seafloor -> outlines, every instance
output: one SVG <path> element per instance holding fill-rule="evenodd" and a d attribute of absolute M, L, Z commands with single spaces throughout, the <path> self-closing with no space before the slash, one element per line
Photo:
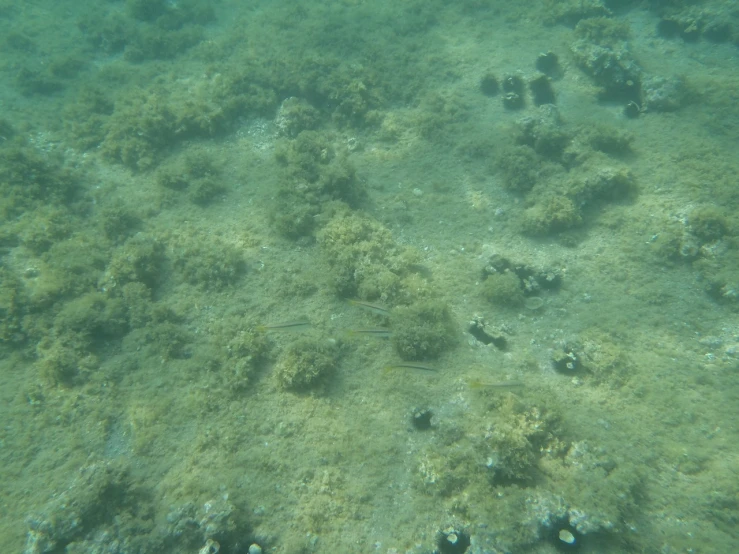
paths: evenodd
<path fill-rule="evenodd" d="M 548 553 L 578 549 L 584 553 L 730 553 L 739 545 L 739 181 L 739 13 L 733 1 L 534 0 L 258 1 L 154 0 L 0 1 L 0 17 L 0 551 L 30 554 L 135 553 Z"/>

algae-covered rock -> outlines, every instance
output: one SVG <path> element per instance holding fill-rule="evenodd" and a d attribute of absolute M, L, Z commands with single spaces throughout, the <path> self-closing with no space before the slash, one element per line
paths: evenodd
<path fill-rule="evenodd" d="M 603 0 L 561 0 L 556 2 L 547 2 L 544 6 L 544 19 L 546 23 L 552 25 L 558 23 L 573 26 L 581 20 L 590 18 L 603 17 L 611 15 L 611 11 L 607 8 Z"/>
<path fill-rule="evenodd" d="M 127 0 L 126 5 L 126 12 L 134 21 L 125 21 L 125 32 L 112 35 L 120 40 L 124 49 L 124 60 L 138 62 L 149 59 L 168 59 L 179 55 L 202 40 L 204 33 L 201 27 L 213 21 L 215 17 L 215 13 L 211 5 L 191 0 L 186 0 L 175 4 L 161 0 Z M 88 27 L 94 27 L 88 23 Z"/>
<path fill-rule="evenodd" d="M 121 300 L 117 298 L 112 298 L 102 293 L 96 292 L 91 292 L 67 302 L 55 317 L 54 324 L 59 333 L 75 333 L 83 336 L 86 340 L 95 341 L 122 335 L 126 331 L 128 324 L 126 310 Z"/>
<path fill-rule="evenodd" d="M 117 101 L 113 112 L 105 121 L 101 153 L 110 160 L 121 163 L 134 170 L 148 170 L 156 167 L 172 148 L 183 141 L 197 137 L 211 137 L 224 130 L 229 122 L 229 113 L 238 109 L 238 105 L 227 105 L 218 93 L 221 82 L 202 80 L 186 90 L 173 86 L 161 86 L 145 93 L 133 92 Z"/>
<path fill-rule="evenodd" d="M 27 248 L 35 255 L 39 255 L 47 251 L 53 244 L 66 238 L 70 235 L 75 219 L 69 211 L 62 206 L 42 206 L 35 210 L 26 212 L 16 226 L 17 232 L 23 246 Z"/>
<path fill-rule="evenodd" d="M 136 19 L 143 21 L 151 21 L 165 14 L 170 8 L 170 4 L 164 0 L 126 0 L 125 7 L 127 13 Z"/>
<path fill-rule="evenodd" d="M 302 131 L 313 130 L 318 127 L 320 120 L 320 112 L 307 101 L 301 98 L 291 97 L 282 102 L 275 119 L 275 124 L 280 135 L 293 138 L 298 136 Z"/>
<path fill-rule="evenodd" d="M 226 188 L 223 184 L 220 167 L 217 160 L 207 151 L 194 148 L 189 148 L 186 154 L 172 157 L 160 165 L 155 177 L 158 184 L 163 187 L 178 193 L 183 192 L 194 203 L 205 206 L 210 203 L 218 196 L 225 192 Z"/>
<path fill-rule="evenodd" d="M 540 294 L 544 291 L 557 291 L 562 284 L 562 275 L 560 270 L 555 267 L 537 267 L 509 258 L 498 253 L 494 253 L 487 260 L 483 268 L 482 275 L 485 280 L 494 275 L 504 275 L 510 273 L 516 276 L 519 280 L 518 285 L 523 291 L 525 296 L 529 297 Z M 508 283 L 514 283 L 510 279 Z"/>
<path fill-rule="evenodd" d="M 23 318 L 28 309 L 27 300 L 21 279 L 5 268 L 0 267 L 0 345 L 22 344 L 26 337 L 23 327 Z"/>
<path fill-rule="evenodd" d="M 54 340 L 43 340 L 36 348 L 37 357 L 36 366 L 41 380 L 47 385 L 69 387 L 83 384 L 91 372 L 95 370 L 99 364 L 97 357 L 86 351 L 85 346 L 73 343 L 76 337 L 67 336 Z"/>
<path fill-rule="evenodd" d="M 191 186 L 188 196 L 193 203 L 203 206 L 208 205 L 225 192 L 225 188 L 221 181 L 214 177 L 208 176 L 196 180 Z"/>
<path fill-rule="evenodd" d="M 633 368 L 633 363 L 627 350 L 620 346 L 616 340 L 604 333 L 594 330 L 589 330 L 581 335 L 575 349 L 584 372 L 597 383 L 606 383 L 616 386 L 622 385 L 628 377 Z"/>
<path fill-rule="evenodd" d="M 699 270 L 703 286 L 707 293 L 717 300 L 735 306 L 739 305 L 739 258 L 739 245 L 735 239 L 722 248 L 718 248 L 713 251 L 709 249 L 704 255 L 693 263 L 694 267 Z"/>
<path fill-rule="evenodd" d="M 678 77 L 648 76 L 643 78 L 642 83 L 642 89 L 643 109 L 652 112 L 670 112 L 675 111 L 682 107 L 688 99 L 689 95 L 687 86 L 683 78 Z"/>
<path fill-rule="evenodd" d="M 275 156 L 278 162 L 283 165 L 289 178 L 314 184 L 320 178 L 322 167 L 326 166 L 337 156 L 330 134 L 316 131 L 306 130 L 301 132 L 292 140 L 284 139 L 276 144 Z"/>
<path fill-rule="evenodd" d="M 222 371 L 225 375 L 224 379 L 228 390 L 233 391 L 240 391 L 247 387 L 255 372 L 268 355 L 270 344 L 266 334 L 255 329 L 243 327 L 243 317 L 234 317 L 223 321 L 219 334 L 227 339 L 224 348 L 226 355 Z"/>
<path fill-rule="evenodd" d="M 725 236 L 729 231 L 729 221 L 725 210 L 714 206 L 699 206 L 690 212 L 688 219 L 689 228 L 690 232 L 703 242 L 709 242 L 718 240 Z"/>
<path fill-rule="evenodd" d="M 367 300 L 380 299 L 384 301 L 397 298 L 405 294 L 403 279 L 418 260 L 418 255 L 408 248 L 399 245 L 393 240 L 391 232 L 378 222 L 368 217 L 353 213 L 343 213 L 333 217 L 318 234 L 318 241 L 331 269 L 330 275 L 337 293 L 348 297 L 357 296 Z"/>
<path fill-rule="evenodd" d="M 419 133 L 427 140 L 434 141 L 444 140 L 452 130 L 458 132 L 466 127 L 472 112 L 466 98 L 457 91 L 449 90 L 435 90 L 424 95 L 420 102 L 420 106 L 413 123 L 417 128 Z M 505 91 L 505 80 L 503 83 Z"/>
<path fill-rule="evenodd" d="M 539 107 L 534 115 L 526 116 L 517 121 L 518 136 L 516 142 L 529 146 L 538 154 L 547 158 L 555 160 L 559 159 L 563 151 L 572 138 L 571 133 L 566 127 L 560 116 L 559 110 L 553 104 L 546 104 Z"/>
<path fill-rule="evenodd" d="M 78 233 L 67 239 L 55 242 L 41 257 L 45 265 L 41 265 L 35 279 L 27 282 L 29 295 L 32 301 L 37 307 L 46 306 L 59 298 L 82 294 L 96 287 L 102 275 L 109 257 L 109 246 L 105 240 L 93 233 Z"/>
<path fill-rule="evenodd" d="M 113 113 L 115 106 L 111 92 L 95 85 L 87 85 L 76 92 L 74 100 L 67 103 L 63 109 L 64 128 L 68 132 L 71 143 L 79 150 L 89 150 L 100 145 L 105 136 L 105 124 L 109 116 Z"/>
<path fill-rule="evenodd" d="M 136 231 L 140 223 L 140 219 L 132 209 L 120 203 L 113 203 L 110 205 L 106 206 L 100 210 L 99 217 L 100 225 L 105 236 L 112 241 L 119 243 L 123 242 Z"/>
<path fill-rule="evenodd" d="M 246 270 L 246 265 L 241 250 L 235 246 L 214 238 L 191 239 L 177 249 L 174 265 L 187 282 L 205 289 L 216 290 L 221 289 L 236 282 Z"/>
<path fill-rule="evenodd" d="M 15 74 L 15 85 L 24 96 L 43 95 L 52 95 L 60 92 L 64 90 L 65 86 L 63 81 L 52 74 L 45 67 L 42 71 L 31 67 L 22 66 Z"/>
<path fill-rule="evenodd" d="M 127 311 L 129 323 L 132 329 L 143 327 L 151 321 L 152 317 L 152 292 L 150 288 L 143 283 L 135 281 L 123 285 L 118 292 Z"/>
<path fill-rule="evenodd" d="M 106 291 L 133 281 L 139 281 L 150 287 L 154 287 L 160 279 L 160 270 L 164 257 L 164 249 L 162 244 L 155 238 L 149 235 L 137 234 L 115 250 L 103 278 L 102 286 Z"/>
<path fill-rule="evenodd" d="M 493 483 L 526 482 L 534 478 L 538 462 L 541 455 L 541 446 L 551 439 L 551 435 L 556 425 L 556 416 L 535 406 L 528 407 L 521 404 L 513 397 L 509 396 L 503 401 L 486 437 L 486 442 L 489 449 L 487 466 L 490 471 L 489 478 Z"/>
<path fill-rule="evenodd" d="M 498 156 L 497 165 L 502 172 L 503 179 L 502 184 L 505 188 L 515 192 L 525 193 L 531 190 L 539 180 L 542 173 L 543 162 L 532 148 L 521 145 L 507 148 Z"/>
<path fill-rule="evenodd" d="M 293 141 L 285 139 L 276 146 L 276 158 L 284 168 L 284 174 L 281 180 L 272 217 L 274 223 L 281 233 L 291 238 L 298 238 L 309 235 L 313 232 L 317 224 L 317 216 L 337 202 L 342 202 L 354 207 L 358 206 L 367 194 L 364 187 L 357 177 L 353 164 L 349 161 L 347 152 L 335 146 L 329 135 L 315 131 L 301 131 Z"/>
<path fill-rule="evenodd" d="M 321 207 L 319 203 L 311 200 L 300 186 L 292 187 L 282 186 L 276 195 L 276 204 L 272 214 L 272 221 L 276 229 L 281 235 L 293 239 L 297 239 L 311 236 L 317 226 L 317 218 L 321 212 Z"/>
<path fill-rule="evenodd" d="M 54 552 L 67 549 L 67 545 L 83 539 L 88 535 L 105 534 L 115 527 L 112 519 L 122 517 L 129 522 L 132 515 L 126 506 L 126 496 L 131 493 L 131 480 L 125 465 L 118 462 L 93 462 L 81 468 L 73 480 L 62 490 L 52 495 L 47 504 L 27 518 L 28 532 L 24 554 L 38 554 Z M 112 547 L 102 550 L 88 550 L 86 552 L 118 550 Z M 136 504 L 129 497 L 130 505 Z"/>
<path fill-rule="evenodd" d="M 131 98 L 124 104 L 118 102 L 114 113 L 106 122 L 106 135 L 101 146 L 102 154 L 110 159 L 121 163 L 133 169 L 149 169 L 155 166 L 164 153 L 175 141 L 175 134 L 177 119 L 174 109 L 163 94 L 151 94 L 144 96 Z"/>
<path fill-rule="evenodd" d="M 0 117 L 0 136 L 4 137 L 3 144 L 9 141 L 14 138 L 16 134 L 16 130 L 12 123 L 7 119 L 3 117 Z"/>
<path fill-rule="evenodd" d="M 483 296 L 497 306 L 520 307 L 525 300 L 523 284 L 520 278 L 513 271 L 507 271 L 502 273 L 495 273 L 488 276 L 483 283 Z"/>
<path fill-rule="evenodd" d="M 552 196 L 542 200 L 526 210 L 523 215 L 522 224 L 524 232 L 534 235 L 543 235 L 566 230 L 580 225 L 582 221 L 580 210 L 571 199 L 565 196 Z"/>
<path fill-rule="evenodd" d="M 736 19 L 736 11 L 732 9 L 732 4 L 723 2 L 702 2 L 692 6 L 690 2 L 667 2 L 663 3 L 656 3 L 661 17 L 658 27 L 659 34 L 667 38 L 680 37 L 686 41 L 695 41 L 703 38 L 719 43 L 731 40 L 732 36 L 736 37 L 737 24 Z"/>
<path fill-rule="evenodd" d="M 193 336 L 190 332 L 177 322 L 167 319 L 163 321 L 156 321 L 146 327 L 146 339 L 152 350 L 161 356 L 164 360 L 177 359 L 181 359 L 190 357 L 192 352 Z"/>
<path fill-rule="evenodd" d="M 422 302 L 408 307 L 395 308 L 391 318 L 393 333 L 391 337 L 392 344 L 399 357 L 404 360 L 415 361 L 435 359 L 458 342 L 457 329 L 447 305 L 441 301 L 434 300 Z"/>
<path fill-rule="evenodd" d="M 171 506 L 166 516 L 166 522 L 162 530 L 168 541 L 176 544 L 179 551 L 194 551 L 203 554 L 215 554 L 221 549 L 220 544 L 239 544 L 239 539 L 246 525 L 240 516 L 240 511 L 229 500 L 229 494 L 219 493 L 198 505 L 191 501 Z"/>
<path fill-rule="evenodd" d="M 611 155 L 624 155 L 630 153 L 634 139 L 634 135 L 628 131 L 610 126 L 603 123 L 596 122 L 580 129 L 577 134 L 578 140 L 587 144 L 593 149 Z"/>
<path fill-rule="evenodd" d="M 23 144 L 14 143 L 0 150 L 0 217 L 7 219 L 16 217 L 24 211 L 42 205 L 67 204 L 73 200 L 79 188 L 79 182 L 74 173 L 63 165 L 62 160 L 51 154 L 45 154 Z"/>
<path fill-rule="evenodd" d="M 596 170 L 589 172 L 582 178 L 573 178 L 568 184 L 568 196 L 574 200 L 581 208 L 597 202 L 619 200 L 626 198 L 636 190 L 635 180 L 631 172 L 623 168 L 607 166 L 600 166 Z"/>
<path fill-rule="evenodd" d="M 475 449 L 476 445 L 460 441 L 461 433 L 459 429 L 451 429 L 444 433 L 443 442 L 445 448 L 430 449 L 421 456 L 417 469 L 418 479 L 417 484 L 424 493 L 444 497 L 451 497 L 461 492 L 480 471 L 479 462 L 475 463 L 478 453 Z M 453 444 L 453 448 L 448 447 Z"/>
<path fill-rule="evenodd" d="M 275 366 L 275 375 L 280 386 L 286 390 L 299 391 L 304 391 L 323 383 L 336 370 L 339 358 L 338 346 L 321 337 L 305 337 L 299 339 L 287 346 L 286 350 L 280 355 Z"/>
<path fill-rule="evenodd" d="M 102 350 L 111 340 L 123 337 L 128 330 L 128 314 L 123 301 L 98 292 L 89 292 L 65 303 L 53 319 L 53 327 L 41 336 L 36 348 L 37 360 L 36 365 L 43 380 L 49 384 L 70 386 L 80 384 L 100 365 L 96 353 Z"/>
<path fill-rule="evenodd" d="M 630 33 L 628 24 L 623 21 L 604 17 L 582 19 L 575 28 L 576 41 L 570 47 L 578 64 L 602 89 L 602 96 L 609 99 L 632 100 L 639 101 L 642 70 L 632 55 L 627 42 Z"/>

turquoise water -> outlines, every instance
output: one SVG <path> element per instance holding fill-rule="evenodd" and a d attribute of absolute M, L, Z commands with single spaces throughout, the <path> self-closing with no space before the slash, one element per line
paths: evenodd
<path fill-rule="evenodd" d="M 727 553 L 736 549 L 739 512 L 737 410 L 739 356 L 738 85 L 739 16 L 731 2 L 534 1 L 276 2 L 101 1 L 0 3 L 0 465 L 0 545 L 8 552 L 41 553 L 448 553 L 659 552 Z"/>

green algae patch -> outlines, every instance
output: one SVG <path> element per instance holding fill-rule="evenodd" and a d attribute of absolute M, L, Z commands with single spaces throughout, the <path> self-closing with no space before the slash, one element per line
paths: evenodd
<path fill-rule="evenodd" d="M 119 202 L 114 202 L 100 209 L 98 220 L 100 228 L 106 238 L 114 243 L 122 243 L 140 227 L 141 221 L 135 210 Z"/>
<path fill-rule="evenodd" d="M 603 99 L 627 101 L 639 99 L 642 71 L 631 52 L 628 40 L 631 34 L 628 22 L 612 18 L 596 17 L 580 20 L 575 28 L 574 34 L 576 39 L 571 45 L 571 50 L 577 63 L 584 72 L 590 75 L 601 88 L 599 96 Z"/>
<path fill-rule="evenodd" d="M 577 133 L 578 141 L 586 144 L 594 150 L 613 156 L 625 156 L 633 152 L 632 148 L 635 138 L 634 134 L 626 130 L 617 128 L 601 123 L 596 122 L 589 126 L 580 128 Z M 578 159 L 570 154 L 576 147 L 571 147 L 566 150 L 565 155 Z"/>
<path fill-rule="evenodd" d="M 154 311 L 152 293 L 151 289 L 143 283 L 134 281 L 125 284 L 119 288 L 117 292 L 126 307 L 127 311 L 129 325 L 133 329 L 144 327 L 152 320 L 152 314 Z"/>
<path fill-rule="evenodd" d="M 109 290 L 127 283 L 137 281 L 143 283 L 149 287 L 153 288 L 159 283 L 161 276 L 161 267 L 165 260 L 164 245 L 151 235 L 139 234 L 128 239 L 125 243 L 114 250 L 101 283 L 104 290 Z"/>
<path fill-rule="evenodd" d="M 437 300 L 429 300 L 406 307 L 396 308 L 392 313 L 391 321 L 393 332 L 391 339 L 391 343 L 395 351 L 401 359 L 408 361 L 418 361 L 435 359 L 458 343 L 457 329 L 448 307 L 445 303 Z"/>
<path fill-rule="evenodd" d="M 276 115 L 275 122 L 279 134 L 284 137 L 295 138 L 303 131 L 314 130 L 321 124 L 321 113 L 307 101 L 301 98 L 290 97 L 282 103 Z"/>
<path fill-rule="evenodd" d="M 278 383 L 283 389 L 297 392 L 309 390 L 326 383 L 327 379 L 336 371 L 339 360 L 339 350 L 337 345 L 321 337 L 306 337 L 297 340 L 286 347 L 285 351 L 280 354 L 274 368 L 274 373 Z"/>
<path fill-rule="evenodd" d="M 356 208 L 366 196 L 366 190 L 356 176 L 356 171 L 349 159 L 346 147 L 339 146 L 330 134 L 306 130 L 299 133 L 295 139 L 284 139 L 276 145 L 275 155 L 278 162 L 283 168 L 272 217 L 275 226 L 280 233 L 293 239 L 312 234 L 316 228 L 319 215 L 331 209 L 337 201 Z"/>
<path fill-rule="evenodd" d="M 517 489 L 532 491 L 540 475 L 540 464 L 550 456 L 557 460 L 568 447 L 557 436 L 561 431 L 560 417 L 557 412 L 543 405 L 536 405 L 518 400 L 512 395 L 492 394 L 488 400 L 488 408 L 483 416 L 468 422 L 470 427 L 450 423 L 439 430 L 439 441 L 432 446 L 425 447 L 420 454 L 416 483 L 427 495 L 444 497 L 465 494 L 486 496 L 503 487 L 512 492 Z M 438 448 L 439 444 L 445 444 L 448 448 Z"/>
<path fill-rule="evenodd" d="M 722 239 L 724 236 L 729 234 L 730 228 L 728 213 L 724 208 L 708 205 L 697 207 L 691 211 L 688 217 L 689 231 L 705 244 Z"/>
<path fill-rule="evenodd" d="M 534 114 L 520 118 L 517 122 L 514 145 L 507 145 L 495 159 L 495 166 L 501 177 L 501 184 L 505 189 L 523 196 L 525 209 L 518 214 L 518 224 L 523 234 L 542 236 L 561 233 L 583 226 L 593 218 L 597 208 L 607 203 L 629 201 L 636 196 L 637 188 L 634 175 L 622 162 L 631 152 L 632 134 L 604 124 L 572 128 L 562 120 L 556 107 L 551 105 L 543 105 Z"/>
<path fill-rule="evenodd" d="M 28 302 L 21 280 L 10 271 L 5 268 L 0 267 L 0 345 L 4 346 L 22 343 L 26 339 L 26 334 L 23 328 L 23 319 L 28 309 Z"/>
<path fill-rule="evenodd" d="M 497 306 L 506 307 L 519 307 L 523 305 L 525 298 L 522 280 L 513 272 L 507 271 L 503 273 L 490 274 L 483 283 L 483 296 Z"/>
<path fill-rule="evenodd" d="M 604 384 L 615 387 L 623 385 L 634 371 L 634 365 L 628 350 L 619 345 L 618 341 L 606 333 L 591 329 L 581 334 L 580 341 L 577 349 L 584 368 L 588 375 L 598 384 Z"/>
<path fill-rule="evenodd" d="M 246 270 L 246 264 L 240 249 L 215 237 L 200 239 L 192 239 L 177 248 L 174 263 L 175 269 L 179 272 L 186 282 L 206 290 L 219 290 L 236 283 Z"/>
<path fill-rule="evenodd" d="M 190 357 L 193 340 L 193 335 L 178 322 L 165 320 L 151 325 L 146 329 L 146 338 L 151 349 L 165 360 L 182 359 Z"/>
<path fill-rule="evenodd" d="M 124 11 L 117 8 L 107 10 L 101 7 L 91 6 L 79 19 L 77 25 L 87 41 L 91 46 L 108 54 L 123 54 L 123 59 L 129 62 L 138 63 L 149 60 L 166 60 L 181 56 L 204 38 L 204 26 L 214 21 L 215 13 L 212 7 L 196 1 L 187 1 L 174 4 L 158 1 L 152 2 L 135 0 L 126 3 Z"/>
<path fill-rule="evenodd" d="M 65 240 L 54 243 L 41 258 L 51 270 L 48 277 L 58 283 L 61 288 L 60 292 L 65 295 L 73 295 L 82 293 L 94 287 L 101 276 L 109 257 L 109 247 L 107 243 L 94 233 L 80 233 Z M 43 272 L 39 275 L 42 280 L 47 276 L 47 272 Z"/>
<path fill-rule="evenodd" d="M 112 161 L 120 163 L 134 170 L 148 170 L 156 167 L 175 146 L 186 140 L 213 137 L 223 132 L 228 127 L 230 116 L 242 107 L 238 104 L 229 104 L 224 98 L 222 80 L 204 79 L 194 84 L 191 88 L 183 89 L 172 83 L 159 86 L 146 92 L 131 92 L 116 100 L 114 112 L 104 120 L 104 134 L 100 147 L 103 156 Z"/>
<path fill-rule="evenodd" d="M 46 386 L 61 386 L 68 387 L 84 383 L 87 379 L 87 375 L 98 365 L 99 361 L 95 356 L 85 353 L 73 345 L 69 345 L 59 340 L 44 341 L 37 346 L 37 358 L 36 365 L 40 379 Z"/>
<path fill-rule="evenodd" d="M 704 290 L 713 298 L 722 303 L 726 303 L 736 309 L 739 305 L 739 257 L 739 240 L 734 238 L 721 248 L 717 248 L 716 254 L 708 253 L 695 261 L 693 265 L 700 273 Z"/>
<path fill-rule="evenodd" d="M 70 236 L 75 226 L 75 218 L 66 207 L 52 206 L 40 206 L 37 210 L 26 212 L 17 222 L 15 229 L 22 245 L 34 255 L 38 256 L 49 250 L 55 244 Z"/>
<path fill-rule="evenodd" d="M 343 213 L 332 218 L 318 234 L 318 242 L 330 268 L 330 277 L 334 288 L 339 295 L 350 298 L 354 297 L 369 300 L 395 301 L 410 295 L 404 283 L 404 278 L 409 275 L 414 264 L 418 262 L 419 258 L 416 252 L 395 242 L 390 231 L 378 222 L 368 217 L 354 213 Z"/>
<path fill-rule="evenodd" d="M 210 204 L 214 199 L 225 192 L 226 188 L 223 184 L 219 161 L 206 150 L 195 147 L 191 147 L 182 155 L 173 156 L 160 165 L 155 175 L 155 179 L 158 185 L 177 194 L 182 193 L 194 203 L 203 206 Z"/>
<path fill-rule="evenodd" d="M 496 164 L 503 176 L 502 185 L 508 190 L 519 193 L 527 193 L 542 179 L 557 169 L 555 165 L 549 164 L 529 146 L 517 145 L 505 148 L 497 157 Z"/>
<path fill-rule="evenodd" d="M 64 333 L 72 333 L 77 335 L 87 342 L 97 341 L 112 337 L 120 336 L 126 332 L 128 325 L 126 310 L 121 299 L 111 298 L 99 292 L 91 292 L 67 302 L 54 319 L 55 328 Z"/>
<path fill-rule="evenodd" d="M 739 304 L 739 259 L 739 241 L 736 234 L 736 229 L 725 208 L 709 205 L 699 205 L 694 208 L 681 220 L 674 219 L 664 222 L 661 231 L 653 236 L 651 240 L 653 257 L 657 261 L 674 265 L 689 264 L 699 273 L 701 286 L 710 297 L 719 302 L 735 309 Z"/>
<path fill-rule="evenodd" d="M 500 484 L 516 482 L 521 483 L 530 482 L 534 479 L 539 460 L 542 456 L 542 447 L 553 440 L 558 424 L 558 416 L 535 406 L 525 406 L 509 394 L 502 402 L 487 435 L 486 445 L 489 450 L 487 466 L 491 471 L 487 478 L 493 483 Z"/>
<path fill-rule="evenodd" d="M 66 104 L 63 110 L 64 120 L 64 127 L 71 143 L 76 147 L 82 150 L 89 150 L 100 145 L 105 137 L 105 125 L 110 115 L 114 112 L 115 106 L 112 92 L 98 85 L 86 85 L 76 93 L 76 99 Z"/>
<path fill-rule="evenodd" d="M 40 336 L 36 347 L 37 365 L 42 381 L 50 385 L 73 386 L 83 384 L 100 365 L 99 354 L 106 352 L 109 342 L 122 338 L 129 329 L 127 309 L 122 300 L 97 292 L 91 292 L 77 297 L 63 304 L 61 308 L 54 318 L 52 326 Z M 34 335 L 38 335 L 42 329 L 35 329 Z"/>
<path fill-rule="evenodd" d="M 216 334 L 221 351 L 226 353 L 221 363 L 221 372 L 226 390 L 235 393 L 247 391 L 261 365 L 268 359 L 271 349 L 271 344 L 266 334 L 257 330 L 252 326 L 246 326 L 242 317 L 230 317 L 221 322 Z"/>
<path fill-rule="evenodd" d="M 79 190 L 78 175 L 63 165 L 63 160 L 55 155 L 45 155 L 26 145 L 14 143 L 0 150 L 0 216 L 4 219 L 15 218 L 25 211 L 43 205 L 68 204 L 74 200 Z"/>
<path fill-rule="evenodd" d="M 539 202 L 525 211 L 521 219 L 522 230 L 527 234 L 536 235 L 545 235 L 564 231 L 579 226 L 582 222 L 582 217 L 579 209 L 571 199 L 557 194 Z"/>
<path fill-rule="evenodd" d="M 548 25 L 553 25 L 558 23 L 573 26 L 582 19 L 604 17 L 609 16 L 613 13 L 599 0 L 561 0 L 555 2 L 553 1 L 545 2 L 543 6 L 542 14 L 544 22 Z"/>

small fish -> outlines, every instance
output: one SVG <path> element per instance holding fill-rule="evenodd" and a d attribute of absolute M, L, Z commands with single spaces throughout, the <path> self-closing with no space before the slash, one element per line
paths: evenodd
<path fill-rule="evenodd" d="M 467 382 L 470 388 L 475 390 L 484 389 L 512 389 L 524 387 L 524 382 L 513 380 L 509 381 L 491 382 L 484 382 L 478 379 L 473 379 Z"/>
<path fill-rule="evenodd" d="M 256 330 L 263 333 L 270 332 L 275 332 L 279 331 L 283 332 L 300 331 L 304 330 L 310 327 L 311 323 L 305 319 L 290 321 L 271 324 L 257 325 Z"/>
<path fill-rule="evenodd" d="M 392 336 L 392 330 L 385 328 L 362 328 L 358 329 L 350 329 L 346 331 L 347 337 L 368 336 L 387 339 Z"/>
<path fill-rule="evenodd" d="M 347 302 L 353 306 L 358 307 L 382 316 L 389 317 L 390 315 L 390 310 L 382 305 L 361 300 L 356 300 L 352 299 Z"/>
<path fill-rule="evenodd" d="M 411 362 L 407 363 L 392 364 L 385 367 L 384 372 L 387 373 L 393 370 L 398 369 L 410 369 L 434 372 L 438 371 L 437 368 L 420 363 Z"/>

